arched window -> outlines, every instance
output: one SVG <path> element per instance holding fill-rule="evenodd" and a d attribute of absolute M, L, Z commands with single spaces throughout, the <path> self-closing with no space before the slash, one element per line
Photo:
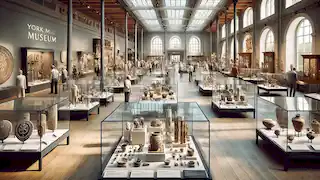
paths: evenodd
<path fill-rule="evenodd" d="M 311 54 L 312 52 L 313 38 L 312 36 L 313 30 L 311 22 L 306 18 L 302 16 L 300 16 L 293 20 L 290 25 L 287 32 L 286 37 L 286 56 L 285 67 L 285 71 L 289 71 L 290 70 L 290 66 L 292 65 L 297 68 L 298 72 L 303 70 L 303 62 L 301 54 L 302 55 L 307 54 Z"/>
<path fill-rule="evenodd" d="M 246 9 L 244 13 L 243 22 L 243 26 L 244 28 L 253 24 L 253 9 L 250 7 Z"/>
<path fill-rule="evenodd" d="M 246 34 L 243 41 L 243 52 L 251 52 L 253 51 L 252 42 L 252 38 L 251 34 Z"/>
<path fill-rule="evenodd" d="M 301 54 L 302 55 L 307 54 L 311 54 L 312 52 L 312 27 L 308 19 L 303 19 L 298 25 L 296 32 L 296 64 L 297 70 L 302 71 L 303 69 L 303 62 Z"/>
<path fill-rule="evenodd" d="M 201 43 L 199 38 L 195 36 L 194 36 L 190 38 L 189 43 L 189 54 L 194 55 L 199 55 L 201 52 Z"/>
<path fill-rule="evenodd" d="M 151 41 L 151 54 L 154 55 L 162 55 L 163 53 L 163 47 L 161 38 L 158 36 L 154 37 L 153 37 Z"/>
<path fill-rule="evenodd" d="M 181 48 L 181 40 L 178 36 L 174 36 L 170 38 L 169 45 L 170 49 L 177 49 Z"/>
<path fill-rule="evenodd" d="M 234 60 L 234 44 L 235 42 L 233 37 L 230 44 L 230 58 Z M 238 54 L 239 50 L 238 52 L 239 46 L 239 44 L 237 38 L 236 40 L 236 57 L 237 59 L 239 55 Z"/>
<path fill-rule="evenodd" d="M 234 33 L 234 19 L 232 19 L 230 26 L 230 33 Z M 239 29 L 239 20 L 237 15 L 236 17 L 236 31 L 240 30 Z"/>
<path fill-rule="evenodd" d="M 286 8 L 287 8 L 301 1 L 302 0 L 286 0 Z"/>
<path fill-rule="evenodd" d="M 274 0 L 262 0 L 261 7 L 261 19 L 263 19 L 272 15 L 275 13 L 275 7 Z"/>
<path fill-rule="evenodd" d="M 259 65 L 261 65 L 264 60 L 264 56 L 263 53 L 266 52 L 274 52 L 274 36 L 273 31 L 269 28 L 265 28 L 267 29 L 264 29 L 261 35 L 260 40 L 260 61 Z"/>
<path fill-rule="evenodd" d="M 222 58 L 226 58 L 226 43 L 224 40 L 222 44 L 221 56 Z"/>
<path fill-rule="evenodd" d="M 226 36 L 226 25 L 225 24 L 222 26 L 221 33 L 222 38 L 225 38 Z"/>

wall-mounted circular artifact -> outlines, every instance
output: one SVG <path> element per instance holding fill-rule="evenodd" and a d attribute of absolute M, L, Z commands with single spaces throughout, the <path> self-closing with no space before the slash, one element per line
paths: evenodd
<path fill-rule="evenodd" d="M 8 138 L 12 129 L 12 123 L 10 121 L 6 120 L 0 120 L 0 140 L 3 141 Z"/>
<path fill-rule="evenodd" d="M 33 129 L 34 127 L 32 122 L 30 121 L 20 121 L 16 126 L 15 131 L 15 135 L 19 140 L 23 142 L 27 140 L 32 135 Z"/>
<path fill-rule="evenodd" d="M 0 84 L 2 84 L 7 81 L 10 77 L 13 71 L 13 57 L 9 50 L 2 46 L 0 46 Z"/>

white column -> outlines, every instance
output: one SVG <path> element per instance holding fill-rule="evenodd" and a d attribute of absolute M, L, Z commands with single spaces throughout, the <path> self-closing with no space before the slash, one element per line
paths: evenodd
<path fill-rule="evenodd" d="M 68 3 L 68 18 L 67 35 L 68 33 L 67 40 L 67 68 L 66 66 L 68 73 L 70 77 L 72 73 L 72 42 L 72 23 L 73 19 L 72 6 L 72 0 L 69 0 Z"/>
<path fill-rule="evenodd" d="M 101 73 L 100 90 L 103 91 L 104 87 L 104 78 L 105 74 L 104 67 L 104 58 L 105 36 L 105 22 L 104 20 L 105 16 L 104 11 L 105 13 L 104 8 L 104 0 L 101 0 L 101 31 L 100 29 L 101 33 L 100 48 L 101 48 L 100 53 L 101 51 L 100 67 L 101 67 L 100 69 Z"/>
<path fill-rule="evenodd" d="M 144 60 L 144 45 L 143 47 L 144 43 L 143 41 L 144 39 L 143 40 L 144 36 L 143 38 L 144 34 L 143 29 L 141 29 L 141 53 L 140 57 L 141 55 L 141 60 Z"/>
<path fill-rule="evenodd" d="M 136 21 L 135 26 L 135 63 L 134 61 L 135 67 L 137 62 L 138 49 L 137 44 L 138 46 L 138 41 L 137 43 L 138 38 L 138 34 L 137 29 L 138 25 Z"/>

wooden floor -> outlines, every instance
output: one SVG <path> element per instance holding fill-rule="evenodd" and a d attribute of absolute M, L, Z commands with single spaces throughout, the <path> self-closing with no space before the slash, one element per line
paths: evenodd
<path fill-rule="evenodd" d="M 255 120 L 248 118 L 239 118 L 235 119 L 219 118 L 212 111 L 210 105 L 210 97 L 203 97 L 198 94 L 198 90 L 194 84 L 187 82 L 187 75 L 185 75 L 179 86 L 179 101 L 197 101 L 201 106 L 203 110 L 210 120 L 211 134 L 210 150 L 211 155 L 210 159 L 211 171 L 214 179 L 219 180 L 271 180 L 275 179 L 284 180 L 320 180 L 320 169 L 318 165 L 303 162 L 287 172 L 283 171 L 280 156 L 274 155 L 274 151 L 261 141 L 259 148 L 255 143 Z M 70 126 L 71 130 L 70 146 L 62 145 L 56 148 L 43 159 L 43 169 L 41 172 L 37 171 L 37 162 L 28 167 L 27 171 L 11 172 L 0 172 L 0 180 L 35 180 L 39 179 L 48 180 L 58 180 L 62 179 L 77 180 L 92 180 L 99 179 L 100 173 L 100 121 L 106 117 L 123 99 L 123 95 L 117 95 L 114 102 L 109 104 L 106 108 L 102 107 L 99 115 L 92 115 L 89 121 L 72 121 Z M 0 162 L 2 168 L 4 162 Z"/>

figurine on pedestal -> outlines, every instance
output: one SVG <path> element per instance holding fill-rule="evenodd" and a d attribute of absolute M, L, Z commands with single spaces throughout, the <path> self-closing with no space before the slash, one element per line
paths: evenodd
<path fill-rule="evenodd" d="M 18 91 L 18 95 L 16 95 L 20 98 L 21 97 L 25 97 L 25 90 L 27 87 L 26 82 L 26 78 L 24 74 L 23 76 L 23 71 L 21 70 L 19 70 L 19 75 L 18 73 L 16 84 Z"/>
<path fill-rule="evenodd" d="M 70 95 L 70 102 L 72 105 L 76 105 L 78 102 L 79 93 L 79 89 L 78 89 L 77 85 L 73 84 L 71 88 Z"/>

